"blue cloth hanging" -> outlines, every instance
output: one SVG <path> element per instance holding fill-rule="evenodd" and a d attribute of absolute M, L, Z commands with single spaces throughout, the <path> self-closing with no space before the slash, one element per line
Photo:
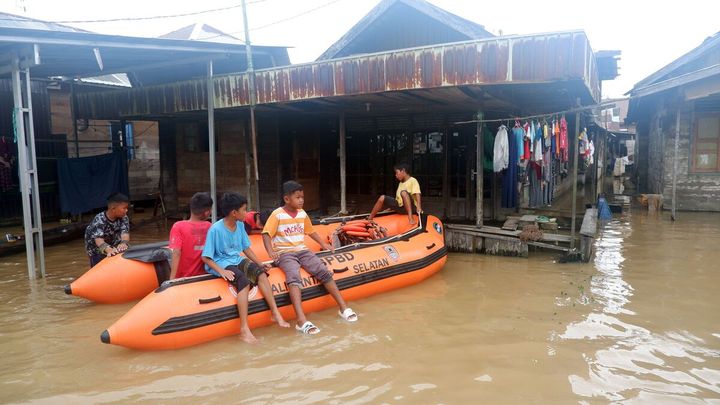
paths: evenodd
<path fill-rule="evenodd" d="M 118 192 L 129 195 L 127 162 L 125 152 L 115 152 L 108 154 L 88 157 L 59 159 L 57 164 L 58 170 L 58 180 L 61 208 L 62 212 L 68 212 L 75 215 L 106 206 L 108 196 L 113 193 Z"/>

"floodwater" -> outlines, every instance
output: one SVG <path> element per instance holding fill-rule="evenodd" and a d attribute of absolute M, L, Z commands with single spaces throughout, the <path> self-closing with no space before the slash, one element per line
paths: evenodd
<path fill-rule="evenodd" d="M 24 254 L 0 259 L 0 354 L 0 403 L 95 403 L 152 402 L 274 404 L 444 403 L 720 403 L 720 214 L 680 213 L 678 222 L 672 223 L 667 212 L 657 215 L 634 211 L 606 224 L 597 243 L 594 264 L 557 264 L 553 254 L 533 252 L 528 260 L 452 253 L 443 271 L 418 285 L 352 303 L 361 320 L 353 325 L 342 322 L 330 309 L 309 317 L 324 330 L 317 336 L 304 336 L 275 326 L 253 331 L 262 343 L 248 346 L 234 336 L 180 351 L 140 352 L 100 343 L 99 334 L 133 305 L 95 305 L 64 294 L 62 287 L 88 268 L 81 241 L 47 248 L 48 277 L 28 282 Z M 163 239 L 165 230 L 148 226 L 132 234 L 136 242 Z"/>

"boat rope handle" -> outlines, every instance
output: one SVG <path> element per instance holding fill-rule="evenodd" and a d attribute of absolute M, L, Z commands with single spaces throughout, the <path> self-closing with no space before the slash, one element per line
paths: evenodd
<path fill-rule="evenodd" d="M 433 243 L 430 245 L 426 246 L 426 249 L 430 250 L 431 249 L 435 247 L 436 245 L 437 244 Z"/>
<path fill-rule="evenodd" d="M 218 295 L 218 296 L 211 298 L 201 298 L 197 301 L 199 301 L 199 304 L 206 304 L 219 301 L 222 299 L 221 296 Z"/>
<path fill-rule="evenodd" d="M 345 272 L 349 270 L 349 267 L 345 266 L 347 267 L 345 267 L 341 269 L 333 269 L 333 273 L 335 273 L 336 274 Z"/>

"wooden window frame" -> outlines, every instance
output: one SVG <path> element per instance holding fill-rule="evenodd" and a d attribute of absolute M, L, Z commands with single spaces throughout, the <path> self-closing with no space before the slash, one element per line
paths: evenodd
<path fill-rule="evenodd" d="M 693 119 L 693 126 L 691 144 L 691 155 L 689 160 L 690 164 L 690 172 L 700 174 L 720 174 L 720 112 L 709 112 L 705 113 L 695 113 Z M 696 160 L 699 153 L 705 150 L 710 151 L 713 149 L 698 149 L 698 144 L 700 139 L 698 132 L 700 119 L 710 117 L 718 120 L 718 126 L 719 130 L 717 136 L 714 141 L 715 142 L 716 164 L 715 168 L 698 168 Z M 711 139 L 701 141 L 709 143 L 713 142 Z"/>

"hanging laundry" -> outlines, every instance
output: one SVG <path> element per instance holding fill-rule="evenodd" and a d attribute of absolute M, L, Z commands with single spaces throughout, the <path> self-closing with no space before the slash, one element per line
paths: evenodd
<path fill-rule="evenodd" d="M 594 164 L 594 158 L 595 148 L 593 142 L 594 141 L 589 141 L 588 144 L 588 148 L 587 155 L 586 153 L 588 165 L 590 165 Z"/>
<path fill-rule="evenodd" d="M 13 149 L 11 144 L 3 135 L 0 139 L 0 191 L 6 192 L 13 188 L 12 173 Z"/>
<path fill-rule="evenodd" d="M 553 173 L 552 169 L 553 159 L 553 152 L 551 148 L 547 148 L 544 153 L 544 158 L 542 164 L 543 180 L 543 200 L 542 204 L 545 206 L 550 206 L 552 202 L 554 187 Z"/>
<path fill-rule="evenodd" d="M 536 161 L 531 161 L 528 165 L 527 172 L 530 185 L 529 206 L 530 208 L 534 208 L 542 206 L 543 201 L 542 184 L 542 168 Z"/>
<path fill-rule="evenodd" d="M 530 124 L 526 122 L 523 127 L 524 132 L 523 137 L 523 144 L 522 148 L 523 152 L 522 155 L 521 160 L 529 160 L 531 156 L 530 146 L 530 142 L 529 137 L 530 139 L 531 128 Z"/>
<path fill-rule="evenodd" d="M 524 141 L 525 131 L 521 125 L 519 121 L 516 120 L 515 125 L 512 132 L 513 136 L 512 135 L 510 142 L 515 142 L 515 149 L 516 157 L 513 161 L 517 162 L 521 160 L 524 152 Z"/>
<path fill-rule="evenodd" d="M 559 151 L 559 144 L 558 140 L 559 134 L 559 126 L 557 120 L 554 119 L 552 122 L 551 146 L 553 156 L 558 157 L 560 156 Z"/>
<path fill-rule="evenodd" d="M 493 152 L 493 171 L 497 173 L 507 168 L 509 161 L 509 145 L 507 127 L 501 125 L 498 129 L 497 133 L 495 137 Z"/>
<path fill-rule="evenodd" d="M 538 162 L 543 160 L 543 137 L 542 128 L 539 122 L 535 128 L 534 147 L 532 148 L 533 152 L 533 160 Z"/>
<path fill-rule="evenodd" d="M 630 157 L 634 155 L 635 149 L 635 141 L 630 139 L 629 139 L 625 141 L 625 145 L 627 150 L 627 156 Z"/>
<path fill-rule="evenodd" d="M 519 152 L 522 148 L 524 133 L 523 129 L 516 121 L 516 125 L 508 135 L 509 155 L 508 165 L 507 169 L 503 171 L 501 205 L 504 208 L 515 208 L 518 203 L 518 189 L 517 191 L 518 165 L 521 157 Z"/>
<path fill-rule="evenodd" d="M 560 124 L 559 145 L 560 153 L 560 157 L 562 162 L 569 162 L 568 138 L 568 131 L 567 122 L 564 116 L 561 117 Z"/>

